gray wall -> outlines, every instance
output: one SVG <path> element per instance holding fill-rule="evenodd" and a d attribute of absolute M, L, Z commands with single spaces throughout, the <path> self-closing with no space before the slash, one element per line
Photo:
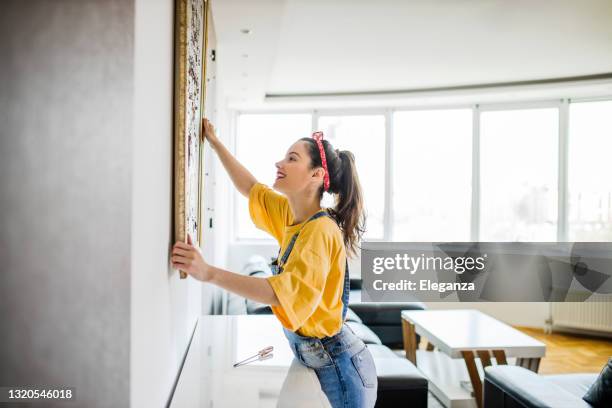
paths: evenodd
<path fill-rule="evenodd" d="M 80 406 L 120 407 L 129 405 L 131 187 L 132 177 L 132 110 L 134 1 L 4 1 L 0 3 L 0 330 L 0 385 L 42 384 L 75 387 Z"/>

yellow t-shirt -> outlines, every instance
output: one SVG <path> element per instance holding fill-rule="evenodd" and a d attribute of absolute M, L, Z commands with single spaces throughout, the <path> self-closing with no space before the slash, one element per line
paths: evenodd
<path fill-rule="evenodd" d="M 255 183 L 249 194 L 249 210 L 252 221 L 258 228 L 271 234 L 281 246 L 280 258 L 288 246 L 293 235 L 302 228 L 287 261 L 283 266 L 283 272 L 267 278 L 280 302 L 280 306 L 270 306 L 273 312 L 284 327 L 303 336 L 322 338 L 336 334 L 342 327 L 342 298 L 344 279 L 346 254 L 341 231 L 335 221 L 326 215 L 304 224 L 308 220 L 293 226 L 294 220 L 287 198 L 261 183 Z"/>

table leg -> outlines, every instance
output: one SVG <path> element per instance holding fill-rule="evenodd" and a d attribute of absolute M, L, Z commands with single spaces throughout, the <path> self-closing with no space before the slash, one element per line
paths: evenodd
<path fill-rule="evenodd" d="M 474 393 L 474 397 L 476 401 L 478 408 L 482 408 L 483 401 L 482 400 L 482 382 L 475 363 L 474 353 L 470 350 L 461 352 L 465 362 L 472 385 Z"/>
<path fill-rule="evenodd" d="M 504 350 L 492 350 L 492 352 L 496 360 L 496 363 L 499 365 L 506 365 L 507 363 L 505 352 Z"/>
<path fill-rule="evenodd" d="M 516 363 L 516 365 L 528 369 L 537 373 L 539 368 L 541 358 L 517 358 Z"/>
<path fill-rule="evenodd" d="M 536 374 L 538 372 L 541 359 L 542 358 L 533 358 L 532 372 L 533 370 Z"/>
<path fill-rule="evenodd" d="M 416 354 L 417 347 L 415 325 L 405 319 L 402 319 L 402 325 L 403 339 L 405 354 L 407 359 L 412 362 L 415 366 L 417 365 Z"/>
<path fill-rule="evenodd" d="M 479 350 L 478 349 L 477 354 L 481 361 L 483 369 L 483 371 L 485 367 L 491 366 L 490 354 L 488 350 Z"/>

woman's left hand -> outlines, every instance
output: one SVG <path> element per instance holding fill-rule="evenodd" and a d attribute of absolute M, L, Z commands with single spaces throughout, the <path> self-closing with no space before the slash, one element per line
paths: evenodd
<path fill-rule="evenodd" d="M 174 244 L 172 252 L 172 264 L 174 268 L 181 270 L 189 274 L 196 279 L 206 282 L 211 280 L 213 273 L 212 266 L 206 263 L 201 254 L 199 248 L 193 246 L 191 236 L 188 234 L 188 242 L 186 243 L 178 241 Z"/>

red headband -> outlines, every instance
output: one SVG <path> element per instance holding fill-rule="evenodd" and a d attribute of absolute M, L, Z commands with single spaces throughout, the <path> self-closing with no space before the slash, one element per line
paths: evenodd
<path fill-rule="evenodd" d="M 324 191 L 328 191 L 330 182 L 329 179 L 329 174 L 327 166 L 326 158 L 324 149 L 322 141 L 323 139 L 323 132 L 319 131 L 313 133 L 312 137 L 316 142 L 318 146 L 321 158 L 323 168 L 325 172 L 324 177 Z"/>

